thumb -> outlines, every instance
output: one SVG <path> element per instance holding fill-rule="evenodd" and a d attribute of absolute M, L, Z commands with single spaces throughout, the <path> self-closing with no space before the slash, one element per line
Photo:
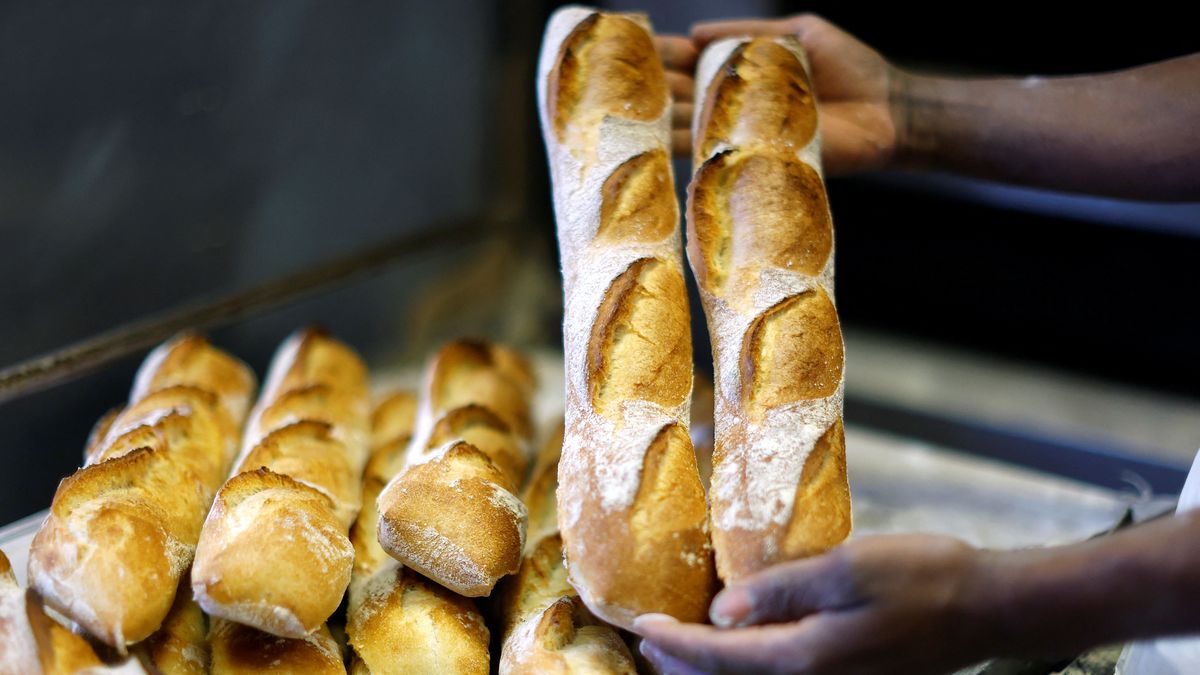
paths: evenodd
<path fill-rule="evenodd" d="M 710 607 L 710 618 L 715 625 L 722 627 L 738 627 L 770 623 L 792 622 L 819 611 L 845 606 L 852 595 L 852 586 L 846 566 L 838 554 L 827 554 L 822 556 L 780 564 L 733 583 L 718 594 Z"/>

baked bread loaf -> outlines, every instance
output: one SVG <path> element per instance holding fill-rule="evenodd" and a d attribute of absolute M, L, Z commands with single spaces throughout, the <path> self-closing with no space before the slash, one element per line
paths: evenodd
<path fill-rule="evenodd" d="M 215 492 L 228 472 L 228 464 L 242 418 L 238 402 L 252 394 L 255 378 L 244 365 L 198 338 L 176 339 L 153 351 L 141 367 L 130 404 L 116 415 L 106 416 L 93 432 L 86 466 L 60 483 L 47 518 L 32 543 L 28 578 L 49 605 L 119 651 L 157 631 L 171 606 L 180 580 L 191 561 L 203 521 Z"/>
<path fill-rule="evenodd" d="M 57 675 L 61 673 L 74 673 L 89 668 L 101 666 L 101 661 L 91 646 L 81 637 L 74 634 L 48 617 L 43 610 L 40 597 L 33 591 L 19 587 L 6 556 L 0 551 L 0 675 Z"/>
<path fill-rule="evenodd" d="M 711 491 L 713 540 L 719 576 L 728 583 L 777 562 L 821 553 L 842 541 L 850 532 L 851 518 L 842 426 L 844 349 L 833 294 L 833 229 L 819 162 L 820 146 L 815 102 L 803 52 L 792 37 L 719 40 L 704 51 L 697 70 L 696 101 L 702 101 L 694 121 L 695 174 L 688 191 L 688 255 L 708 318 L 715 363 L 715 445 Z"/>
<path fill-rule="evenodd" d="M 377 500 L 379 513 L 378 540 L 383 549 L 400 562 L 457 593 L 473 598 L 489 594 L 499 578 L 518 571 L 525 534 L 527 511 L 516 495 L 528 462 L 529 401 L 535 381 L 527 363 L 513 351 L 486 343 L 459 341 L 443 346 L 429 363 L 406 468 L 385 486 Z"/>
<path fill-rule="evenodd" d="M 219 618 L 213 618 L 209 634 L 212 653 L 212 675 L 236 675 L 264 673 L 277 673 L 281 675 L 344 675 L 346 671 L 340 647 L 324 623 L 311 634 L 301 638 L 283 638 Z"/>
<path fill-rule="evenodd" d="M 354 553 L 347 534 L 361 502 L 360 476 L 367 456 L 369 404 L 366 367 L 352 350 L 322 332 L 310 329 L 298 332 L 283 343 L 274 357 L 261 398 L 249 416 L 242 452 L 233 475 L 221 489 L 204 524 L 191 574 L 194 596 L 206 613 L 283 637 L 304 638 L 320 628 L 339 605 L 349 582 Z"/>
<path fill-rule="evenodd" d="M 189 582 L 185 579 L 176 595 L 173 606 L 158 631 L 134 647 L 133 653 L 144 662 L 150 664 L 163 675 L 205 675 L 210 672 L 211 661 L 207 637 L 207 618 L 193 598 Z"/>
<path fill-rule="evenodd" d="M 562 541 L 557 532 L 555 503 L 556 481 L 562 441 L 562 427 L 540 449 L 531 478 L 521 496 L 530 512 L 529 530 L 530 536 L 519 573 L 500 582 L 497 605 L 502 635 L 499 672 L 503 675 L 550 673 L 636 673 L 631 654 L 615 630 L 595 619 L 568 582 L 562 554 Z"/>
<path fill-rule="evenodd" d="M 417 399 L 409 393 L 399 393 L 381 400 L 372 416 L 371 455 L 363 480 L 364 505 L 350 534 L 356 555 L 349 596 L 346 629 L 348 641 L 354 650 L 351 673 L 398 674 L 476 673 L 486 675 L 490 668 L 489 633 L 474 603 L 407 570 L 381 548 L 377 539 L 378 515 L 375 500 L 385 484 L 402 468 L 415 421 Z"/>
<path fill-rule="evenodd" d="M 670 162 L 670 97 L 663 70 L 646 25 L 638 18 L 573 7 L 559 10 L 550 18 L 543 41 L 537 80 L 541 124 L 549 158 L 565 294 L 564 338 L 566 387 L 564 443 L 559 473 L 559 520 L 571 581 L 589 608 L 604 620 L 629 629 L 635 616 L 650 612 L 666 613 L 684 621 L 704 621 L 714 585 L 706 506 L 688 433 L 688 411 L 693 369 L 688 303 L 681 263 L 678 211 Z"/>

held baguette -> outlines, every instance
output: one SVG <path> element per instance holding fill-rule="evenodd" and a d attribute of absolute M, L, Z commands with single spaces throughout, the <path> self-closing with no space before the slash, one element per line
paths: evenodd
<path fill-rule="evenodd" d="M 375 500 L 385 484 L 400 470 L 413 429 L 417 400 L 410 394 L 400 392 L 381 401 L 372 415 L 372 450 L 363 481 L 364 504 L 350 535 L 356 554 L 349 596 L 346 630 L 348 641 L 355 651 L 350 672 L 375 675 L 445 673 L 486 675 L 490 669 L 489 634 L 477 609 L 472 602 L 405 569 L 384 551 L 377 540 L 378 516 Z"/>
<path fill-rule="evenodd" d="M 238 402 L 252 393 L 255 379 L 246 366 L 195 337 L 173 340 L 153 351 L 140 368 L 130 405 L 115 415 L 106 415 L 93 432 L 86 466 L 59 484 L 48 516 L 32 543 L 28 568 L 31 585 L 42 594 L 49 605 L 120 651 L 155 632 L 169 611 L 181 577 L 190 565 L 204 516 L 226 472 L 240 423 Z"/>
<path fill-rule="evenodd" d="M 430 362 L 405 469 L 385 486 L 378 498 L 378 541 L 386 552 L 402 563 L 463 596 L 476 597 L 488 595 L 498 579 L 519 569 L 527 516 L 525 508 L 515 494 L 528 464 L 529 400 L 534 384 L 530 368 L 517 353 L 494 344 L 460 341 L 443 346 Z"/>
<path fill-rule="evenodd" d="M 194 597 L 207 614 L 247 625 L 281 637 L 303 638 L 318 630 L 339 605 L 349 582 L 354 552 L 347 534 L 361 502 L 360 474 L 366 461 L 369 405 L 366 367 L 351 349 L 322 332 L 310 329 L 298 332 L 283 343 L 274 357 L 262 395 L 249 417 L 242 452 L 232 478 L 220 489 L 201 533 L 191 576 Z"/>
<path fill-rule="evenodd" d="M 519 573 L 500 582 L 498 607 L 502 634 L 499 674 L 504 675 L 558 673 L 565 675 L 576 673 L 636 673 L 632 657 L 617 632 L 594 618 L 569 583 L 563 561 L 561 537 L 557 533 L 555 499 L 557 471 L 563 437 L 561 427 L 541 448 L 530 480 L 521 496 L 530 512 L 530 537 Z"/>
<path fill-rule="evenodd" d="M 850 532 L 851 518 L 842 425 L 844 345 L 833 298 L 833 228 L 820 169 L 817 113 L 804 55 L 794 38 L 723 39 L 705 49 L 695 79 L 698 106 L 693 128 L 696 172 L 688 190 L 688 253 L 708 319 L 715 361 L 715 447 L 711 490 L 713 539 L 719 576 L 728 583 L 776 562 L 818 554 L 841 542 Z"/>
<path fill-rule="evenodd" d="M 629 629 L 635 616 L 650 612 L 666 613 L 684 621 L 703 621 L 714 585 L 706 506 L 688 433 L 688 407 L 692 384 L 692 356 L 688 304 L 681 264 L 678 213 L 669 158 L 670 102 L 664 72 L 646 27 L 633 18 L 575 7 L 558 10 L 550 19 L 543 41 L 537 79 L 541 123 L 549 159 L 565 292 L 566 427 L 559 476 L 559 522 L 572 583 L 590 609 L 605 620 Z"/>

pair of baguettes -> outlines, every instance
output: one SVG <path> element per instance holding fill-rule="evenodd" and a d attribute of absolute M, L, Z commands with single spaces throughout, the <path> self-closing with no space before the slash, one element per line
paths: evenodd
<path fill-rule="evenodd" d="M 28 569 L 31 586 L 44 597 L 47 604 L 120 652 L 156 632 L 171 609 L 181 580 L 191 563 L 209 505 L 226 476 L 257 383 L 250 368 L 196 336 L 183 335 L 154 349 L 139 368 L 127 407 L 101 418 L 88 441 L 85 466 L 59 484 L 47 517 L 32 543 Z"/>
<path fill-rule="evenodd" d="M 456 341 L 441 348 L 431 360 L 426 372 L 412 436 L 401 471 L 382 488 L 377 499 L 379 544 L 393 558 L 455 592 L 470 598 L 489 595 L 499 578 L 517 572 L 525 539 L 527 511 L 517 495 L 528 465 L 531 434 L 530 399 L 536 384 L 530 367 L 521 356 L 508 348 L 484 342 Z"/>
<path fill-rule="evenodd" d="M 269 368 L 264 390 L 247 421 L 240 452 L 230 479 L 220 488 L 200 535 L 191 575 L 192 589 L 197 602 L 209 615 L 285 638 L 302 639 L 317 634 L 341 602 L 350 579 L 354 553 L 348 533 L 361 505 L 361 476 L 368 454 L 370 406 L 366 365 L 352 349 L 322 331 L 308 328 L 290 336 L 278 349 Z"/>
<path fill-rule="evenodd" d="M 723 40 L 705 50 L 696 79 L 699 112 L 693 125 L 698 169 L 689 192 L 689 259 L 700 286 L 714 347 L 716 386 L 716 440 L 710 519 L 687 430 L 692 367 L 689 318 L 670 158 L 670 93 L 645 20 L 572 7 L 557 11 L 548 24 L 538 69 L 539 108 L 550 165 L 565 292 L 566 431 L 559 475 L 559 518 L 571 582 L 597 616 L 627 628 L 640 613 L 663 612 L 685 621 L 703 621 L 715 583 L 709 527 L 711 521 L 716 572 L 728 583 L 774 562 L 823 551 L 845 538 L 851 524 L 841 431 L 842 341 L 832 300 L 832 230 L 819 167 L 815 105 L 802 51 L 791 38 Z"/>
<path fill-rule="evenodd" d="M 356 553 L 350 589 L 346 625 L 347 641 L 354 650 L 349 671 L 355 675 L 384 675 L 449 673 L 486 675 L 490 669 L 489 632 L 479 611 L 471 599 L 462 596 L 404 567 L 384 551 L 378 540 L 379 512 L 375 502 L 385 485 L 403 470 L 407 460 L 407 449 L 413 435 L 418 398 L 407 391 L 385 397 L 376 406 L 372 416 L 372 448 L 363 479 L 363 507 L 350 534 Z"/>

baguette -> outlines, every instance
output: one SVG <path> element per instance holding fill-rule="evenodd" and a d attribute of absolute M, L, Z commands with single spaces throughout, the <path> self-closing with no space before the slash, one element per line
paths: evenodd
<path fill-rule="evenodd" d="M 207 638 L 207 618 L 192 596 L 190 586 L 185 579 L 176 595 L 174 604 L 159 630 L 135 647 L 135 654 L 143 661 L 153 665 L 155 669 L 165 675 L 205 675 L 210 672 L 211 661 Z"/>
<path fill-rule="evenodd" d="M 344 675 L 346 671 L 340 647 L 326 626 L 322 624 L 311 634 L 301 638 L 283 638 L 219 618 L 214 618 L 209 633 L 209 640 L 212 651 L 212 675 L 239 675 L 255 673 L 275 673 L 291 675 Z"/>
<path fill-rule="evenodd" d="M 174 339 L 152 351 L 140 367 L 127 408 L 104 415 L 89 437 L 85 466 L 59 485 L 48 516 L 30 548 L 29 579 L 48 604 L 120 652 L 157 630 L 170 608 L 182 575 L 191 561 L 205 513 L 226 473 L 245 414 L 243 403 L 256 387 L 253 374 L 245 365 L 195 336 Z"/>
<path fill-rule="evenodd" d="M 669 159 L 670 99 L 663 70 L 647 29 L 631 17 L 567 7 L 553 14 L 546 29 L 538 70 L 539 109 L 550 165 L 565 295 L 564 337 L 566 389 L 565 432 L 559 475 L 558 513 L 571 582 L 589 608 L 604 620 L 629 629 L 639 614 L 661 611 L 683 621 L 703 621 L 714 585 L 705 500 L 687 430 L 692 371 L 689 310 L 681 263 L 678 214 Z"/>
<path fill-rule="evenodd" d="M 711 332 L 715 366 L 715 445 L 711 491 L 713 539 L 719 576 L 728 583 L 777 562 L 823 553 L 849 535 L 851 520 L 842 424 L 844 348 L 833 296 L 833 229 L 820 169 L 816 108 L 803 51 L 792 37 L 723 40 L 706 48 L 695 79 L 699 105 L 694 122 L 695 174 L 688 191 L 688 256 L 698 283 Z"/>
<path fill-rule="evenodd" d="M 490 671 L 489 634 L 475 605 L 470 601 L 405 569 L 384 551 L 377 540 L 378 512 L 374 502 L 382 488 L 400 469 L 414 426 L 416 411 L 415 397 L 402 392 L 382 400 L 372 415 L 372 452 L 364 478 L 364 503 L 351 534 L 356 556 L 349 597 L 346 629 L 348 640 L 355 651 L 350 672 L 380 675 L 432 673 L 486 674 Z"/>
<path fill-rule="evenodd" d="M 90 645 L 81 637 L 72 633 L 46 616 L 36 593 L 19 586 L 6 556 L 0 551 L 0 675 L 31 675 L 69 673 L 92 666 L 98 666 L 102 663 Z"/>
<path fill-rule="evenodd" d="M 593 618 L 569 583 L 563 561 L 561 537 L 557 533 L 555 499 L 557 471 L 563 435 L 561 427 L 542 447 L 530 480 L 521 496 L 530 513 L 530 539 L 518 574 L 501 581 L 498 605 L 502 636 L 499 672 L 503 675 L 554 673 L 636 673 L 630 653 L 615 630 Z"/>
<path fill-rule="evenodd" d="M 191 576 L 194 597 L 206 613 L 283 637 L 302 639 L 320 628 L 339 605 L 349 582 L 354 552 L 347 535 L 361 502 L 360 476 L 367 456 L 368 396 L 366 368 L 355 352 L 323 333 L 312 329 L 298 332 L 283 343 L 275 355 L 262 396 L 250 414 L 242 451 L 233 475 L 219 491 L 200 536 Z"/>
<path fill-rule="evenodd" d="M 525 508 L 515 494 L 528 464 L 529 400 L 534 384 L 530 368 L 518 354 L 500 346 L 459 340 L 442 347 L 429 364 L 406 468 L 386 485 L 377 498 L 379 515 L 378 540 L 385 551 L 405 565 L 462 595 L 476 597 L 488 595 L 498 579 L 519 569 L 527 516 Z"/>

